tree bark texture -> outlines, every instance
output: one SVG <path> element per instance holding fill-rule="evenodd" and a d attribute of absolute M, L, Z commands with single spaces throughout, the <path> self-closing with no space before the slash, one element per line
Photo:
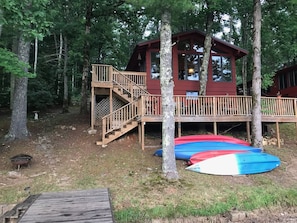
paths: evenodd
<path fill-rule="evenodd" d="M 58 61 L 56 73 L 57 87 L 57 92 L 58 98 L 61 92 L 61 75 L 62 77 L 61 72 L 62 68 L 61 67 L 62 63 L 63 49 L 63 44 L 64 46 L 63 40 L 63 36 L 62 32 L 60 32 L 59 37 L 59 44 L 56 44 L 57 50 L 57 61 Z"/>
<path fill-rule="evenodd" d="M 27 95 L 28 77 L 15 77 L 15 85 L 13 101 L 11 121 L 10 128 L 8 134 L 5 136 L 6 140 L 10 141 L 18 139 L 23 139 L 28 137 L 29 133 L 27 127 Z M 30 42 L 26 41 L 22 36 L 19 40 L 18 51 L 18 56 L 20 60 L 26 63 L 30 62 L 29 61 Z M 25 72 L 29 71 L 25 67 Z"/>
<path fill-rule="evenodd" d="M 82 82 L 81 96 L 80 113 L 82 114 L 86 114 L 88 113 L 87 100 L 87 95 L 88 79 L 90 63 L 90 44 L 88 38 L 90 37 L 88 37 L 90 33 L 91 25 L 92 12 L 93 6 L 91 2 L 88 2 L 86 7 L 86 15 L 85 32 L 84 51 L 83 56 L 84 60 L 83 63 Z"/>
<path fill-rule="evenodd" d="M 242 58 L 242 67 L 241 65 L 242 76 L 243 94 L 244 96 L 248 95 L 247 80 L 247 56 L 246 56 Z M 249 35 L 247 30 L 248 24 L 248 14 L 244 16 L 243 16 L 241 20 L 242 24 L 241 32 L 242 36 L 242 42 L 243 48 L 246 48 L 248 44 L 248 35 Z"/>
<path fill-rule="evenodd" d="M 36 73 L 37 73 L 37 69 L 38 57 L 38 41 L 37 37 L 35 37 L 34 48 L 34 65 L 33 72 Z"/>
<path fill-rule="evenodd" d="M 261 5 L 260 0 L 254 0 L 254 26 L 253 30 L 254 34 L 253 41 L 253 60 L 254 66 L 253 71 L 252 90 L 252 97 L 253 103 L 252 114 L 252 144 L 253 146 L 262 148 L 262 132 L 261 109 Z"/>
<path fill-rule="evenodd" d="M 68 43 L 66 35 L 64 38 L 64 60 L 63 77 L 64 88 L 63 99 L 63 113 L 68 113 L 69 111 L 69 103 L 68 96 L 69 98 L 68 89 L 68 78 L 67 74 L 68 56 Z"/>
<path fill-rule="evenodd" d="M 208 68 L 211 50 L 212 33 L 213 17 L 214 17 L 212 11 L 210 14 L 209 12 L 207 16 L 206 29 L 206 34 L 204 42 L 203 57 L 203 59 L 200 72 L 201 73 L 200 82 L 200 89 L 199 94 L 202 95 L 206 95 L 208 74 Z"/>
<path fill-rule="evenodd" d="M 11 74 L 10 77 L 10 109 L 13 110 L 14 93 L 15 85 L 15 79 L 16 79 L 15 75 Z M 17 56 L 18 52 L 19 38 L 16 36 L 14 36 L 12 40 L 13 40 L 12 43 L 13 41 L 12 48 L 12 52 L 16 54 Z"/>
<path fill-rule="evenodd" d="M 174 114 L 175 106 L 173 97 L 173 93 L 174 83 L 172 73 L 172 42 L 171 19 L 171 15 L 168 11 L 164 11 L 162 15 L 161 21 L 160 42 L 160 77 L 162 104 L 163 117 L 162 124 L 162 138 L 163 158 L 162 167 L 163 173 L 167 179 L 172 180 L 176 180 L 179 178 L 177 170 L 175 157 L 174 146 L 174 139 L 175 127 Z"/>

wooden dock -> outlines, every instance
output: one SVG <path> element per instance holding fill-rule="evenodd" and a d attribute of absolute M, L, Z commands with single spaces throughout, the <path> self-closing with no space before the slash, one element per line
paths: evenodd
<path fill-rule="evenodd" d="M 80 190 L 76 191 L 56 192 L 52 192 L 42 193 L 28 209 L 20 219 L 18 223 L 38 223 L 61 222 L 90 223 L 94 222 L 99 223 L 114 223 L 108 189 L 94 189 L 92 190 Z"/>

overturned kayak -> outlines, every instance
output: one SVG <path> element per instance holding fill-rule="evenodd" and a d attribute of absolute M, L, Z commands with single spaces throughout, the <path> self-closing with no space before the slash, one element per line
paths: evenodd
<path fill-rule="evenodd" d="M 231 136 L 217 135 L 204 134 L 202 135 L 192 135 L 182 136 L 174 139 L 175 145 L 183 144 L 187 143 L 198 142 L 208 141 L 209 142 L 224 142 L 237 144 L 249 146 L 250 144 L 250 143 L 244 140 L 236 138 Z"/>
<path fill-rule="evenodd" d="M 279 166 L 281 162 L 279 158 L 273 155 L 265 153 L 260 153 L 246 152 L 244 153 L 240 153 L 223 155 L 210 158 L 187 167 L 186 169 L 200 173 L 219 175 L 235 175 L 252 174 L 256 174 L 270 171 L 274 169 Z"/>
<path fill-rule="evenodd" d="M 232 154 L 240 153 L 244 153 L 247 151 L 245 150 L 211 150 L 209 151 L 199 152 L 194 154 L 191 156 L 189 162 L 188 160 L 188 165 L 192 165 L 196 163 L 200 162 L 204 160 L 218 156 Z"/>
<path fill-rule="evenodd" d="M 193 143 L 180 144 L 175 146 L 174 150 L 176 159 L 186 160 L 190 160 L 191 156 L 199 152 L 211 151 L 226 150 L 240 150 L 252 152 L 262 152 L 262 150 L 263 149 L 250 146 L 246 146 L 238 144 L 223 142 L 191 142 Z M 157 156 L 162 156 L 163 149 L 159 149 L 155 151 L 154 155 Z"/>

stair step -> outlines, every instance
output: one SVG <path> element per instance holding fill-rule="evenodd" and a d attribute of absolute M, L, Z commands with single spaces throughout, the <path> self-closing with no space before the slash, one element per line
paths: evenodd
<path fill-rule="evenodd" d="M 101 145 L 103 146 L 116 139 L 120 137 L 126 133 L 130 131 L 139 125 L 137 121 L 130 121 L 132 122 L 128 123 L 123 127 L 115 130 L 106 136 L 103 140 L 104 141 L 97 141 L 96 143 L 97 145 Z"/>

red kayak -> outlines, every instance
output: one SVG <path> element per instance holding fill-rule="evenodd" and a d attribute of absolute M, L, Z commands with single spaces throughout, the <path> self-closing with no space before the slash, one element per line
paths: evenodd
<path fill-rule="evenodd" d="M 248 152 L 244 150 L 212 150 L 214 151 L 209 150 L 209 151 L 200 152 L 193 154 L 187 164 L 190 165 L 192 165 L 196 163 L 200 162 L 209 158 L 218 157 L 216 156 L 231 154 L 244 153 Z"/>
<path fill-rule="evenodd" d="M 250 143 L 248 142 L 234 137 L 221 135 L 212 135 L 206 134 L 208 135 L 191 135 L 179 137 L 174 139 L 175 143 L 175 145 L 190 143 L 195 142 L 211 141 L 212 142 L 225 142 L 243 145 L 250 146 Z"/>

